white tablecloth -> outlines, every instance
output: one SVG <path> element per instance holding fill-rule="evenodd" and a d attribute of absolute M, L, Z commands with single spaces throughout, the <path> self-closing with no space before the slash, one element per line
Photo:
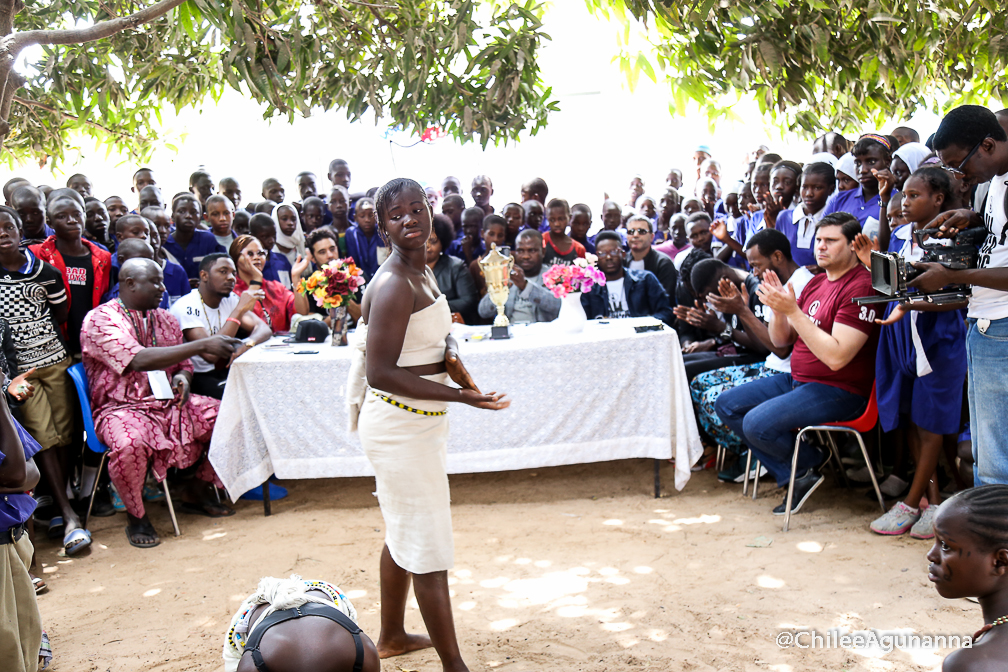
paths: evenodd
<path fill-rule="evenodd" d="M 602 322 L 590 321 L 582 334 L 562 334 L 549 324 L 515 325 L 513 340 L 462 340 L 465 336 L 490 330 L 464 326 L 457 334 L 462 359 L 481 390 L 505 392 L 513 402 L 508 410 L 492 412 L 454 403 L 450 408 L 449 473 L 500 471 L 631 458 L 676 458 L 675 487 L 681 491 L 690 477 L 690 467 L 702 453 L 677 336 L 673 329 L 636 333 L 632 327 L 656 322 L 649 317 Z M 372 476 L 373 472 L 356 435 L 348 431 L 345 389 L 352 347 L 300 344 L 271 349 L 280 338 L 254 348 L 233 363 L 210 447 L 209 458 L 233 499 L 274 475 L 286 479 Z M 294 354 L 304 350 L 317 350 L 318 354 Z"/>

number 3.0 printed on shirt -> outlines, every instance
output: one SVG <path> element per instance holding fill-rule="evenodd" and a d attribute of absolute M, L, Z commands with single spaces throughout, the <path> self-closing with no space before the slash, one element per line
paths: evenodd
<path fill-rule="evenodd" d="M 876 312 L 874 309 L 870 309 L 866 306 L 862 305 L 858 317 L 862 321 L 872 323 L 874 322 L 876 316 Z"/>

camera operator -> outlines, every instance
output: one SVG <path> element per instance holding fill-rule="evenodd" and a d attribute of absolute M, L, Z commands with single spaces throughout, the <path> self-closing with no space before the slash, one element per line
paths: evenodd
<path fill-rule="evenodd" d="M 967 354 L 968 358 L 968 391 L 974 459 L 975 485 L 1008 484 L 1008 451 L 999 445 L 1008 432 L 1008 373 L 1003 364 L 1008 354 L 1008 199 L 1008 136 L 993 112 L 981 106 L 965 105 L 951 110 L 943 119 L 934 137 L 934 148 L 946 169 L 970 186 L 989 182 L 989 189 L 980 213 L 967 209 L 946 211 L 927 226 L 940 228 L 940 236 L 951 238 L 964 229 L 983 225 L 987 232 L 975 269 L 952 270 L 936 263 L 920 263 L 915 266 L 924 272 L 908 285 L 924 292 L 934 292 L 950 284 L 973 285 L 968 310 Z"/>

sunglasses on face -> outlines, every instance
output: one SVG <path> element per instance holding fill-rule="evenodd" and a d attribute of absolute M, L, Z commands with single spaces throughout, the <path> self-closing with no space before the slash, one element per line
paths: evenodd
<path fill-rule="evenodd" d="M 647 235 L 651 233 L 648 229 L 640 228 L 634 228 L 627 231 L 628 235 Z"/>

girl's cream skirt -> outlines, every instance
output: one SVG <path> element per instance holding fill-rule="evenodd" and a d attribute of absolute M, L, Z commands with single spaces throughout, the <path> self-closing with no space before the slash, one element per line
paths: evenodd
<path fill-rule="evenodd" d="M 358 421 L 359 439 L 376 475 L 377 495 L 386 527 L 385 541 L 396 564 L 411 573 L 422 574 L 452 569 L 454 556 L 449 487 L 446 466 L 448 415 L 428 416 L 402 409 L 381 399 L 369 388 L 363 401 Z M 400 397 L 392 397 L 395 401 L 418 410 L 437 412 L 447 410 L 444 402 L 421 401 Z M 447 373 L 424 377 L 443 384 L 448 382 Z"/>

